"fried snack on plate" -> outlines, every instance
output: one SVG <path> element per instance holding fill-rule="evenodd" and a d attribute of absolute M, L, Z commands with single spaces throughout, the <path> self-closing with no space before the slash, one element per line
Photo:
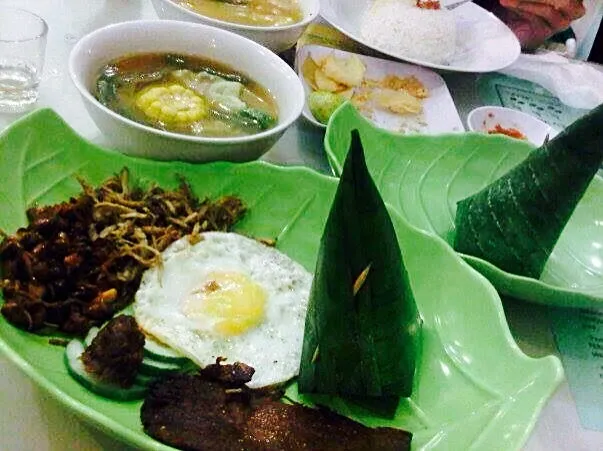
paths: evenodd
<path fill-rule="evenodd" d="M 358 56 L 352 55 L 346 58 L 338 58 L 331 54 L 321 60 L 318 64 L 326 76 L 340 84 L 350 87 L 358 86 L 362 83 L 366 69 L 365 65 Z"/>
<path fill-rule="evenodd" d="M 315 78 L 315 71 L 319 68 L 314 59 L 309 54 L 305 59 L 302 64 L 301 69 L 302 74 L 306 81 L 311 87 L 314 91 L 318 89 L 316 85 Z"/>
<path fill-rule="evenodd" d="M 327 76 L 321 69 L 317 69 L 314 73 L 314 80 L 318 90 L 333 92 L 341 91 L 346 89 L 346 86 L 340 84 Z"/>
<path fill-rule="evenodd" d="M 410 94 L 405 90 L 395 90 L 386 88 L 378 90 L 373 93 L 372 98 L 377 104 L 378 106 L 382 108 L 398 114 L 419 114 L 422 110 L 422 104 L 420 100 Z"/>
<path fill-rule="evenodd" d="M 422 82 L 414 76 L 402 77 L 395 75 L 386 75 L 381 82 L 382 87 L 397 90 L 406 90 L 410 94 L 415 97 L 423 99 L 429 97 L 429 92 Z"/>
<path fill-rule="evenodd" d="M 358 57 L 354 55 L 346 58 L 339 58 L 332 55 L 327 56 L 316 61 L 309 55 L 302 64 L 301 70 L 304 77 L 313 90 L 318 90 L 331 92 L 344 93 L 347 98 L 351 98 L 351 89 L 356 86 L 360 86 L 363 80 L 366 67 Z"/>

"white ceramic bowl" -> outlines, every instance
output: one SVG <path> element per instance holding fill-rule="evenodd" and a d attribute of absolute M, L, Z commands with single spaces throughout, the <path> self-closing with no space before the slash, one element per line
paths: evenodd
<path fill-rule="evenodd" d="M 245 161 L 256 159 L 268 151 L 284 132 L 301 114 L 304 104 L 304 92 L 302 84 L 294 71 L 279 57 L 261 45 L 231 32 L 200 24 L 163 20 L 135 21 L 118 23 L 96 30 L 82 38 L 74 47 L 69 57 L 69 72 L 91 116 L 115 149 L 127 154 L 149 158 L 165 160 L 210 161 L 216 160 Z M 146 52 L 169 52 L 200 56 L 224 63 L 245 74 L 268 90 L 275 100 L 278 112 L 278 122 L 276 126 L 260 133 L 241 137 L 200 137 L 163 131 L 130 120 L 114 112 L 97 101 L 91 93 L 100 69 L 109 61 L 131 54 Z"/>
<path fill-rule="evenodd" d="M 498 125 L 505 129 L 516 129 L 524 135 L 526 140 L 537 146 L 542 145 L 547 136 L 552 139 L 557 133 L 553 128 L 544 122 L 537 118 L 521 111 L 509 108 L 496 106 L 484 106 L 475 109 L 470 112 L 467 118 L 467 123 L 469 130 L 483 133 L 487 133 Z"/>
<path fill-rule="evenodd" d="M 278 53 L 293 47 L 305 29 L 318 15 L 320 7 L 319 0 L 298 0 L 303 13 L 303 19 L 298 23 L 282 26 L 255 26 L 232 23 L 216 19 L 197 13 L 170 0 L 151 0 L 158 16 L 163 19 L 177 20 L 201 23 L 225 29 L 249 38 Z"/>

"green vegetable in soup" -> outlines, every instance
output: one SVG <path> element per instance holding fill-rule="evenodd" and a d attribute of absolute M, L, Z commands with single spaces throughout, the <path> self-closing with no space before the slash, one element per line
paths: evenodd
<path fill-rule="evenodd" d="M 186 64 L 186 60 L 185 60 L 184 56 L 175 54 L 166 54 L 165 57 L 165 61 L 167 65 L 179 68 L 184 68 Z"/>
<path fill-rule="evenodd" d="M 211 67 L 203 67 L 202 70 L 207 73 L 215 76 L 219 77 L 228 81 L 236 82 L 244 84 L 248 83 L 247 78 L 239 74 L 233 73 L 227 73 L 223 72 Z"/>
<path fill-rule="evenodd" d="M 98 98 L 101 103 L 107 105 L 115 100 L 117 96 L 117 73 L 115 68 L 111 66 L 107 66 L 102 72 L 100 76 L 97 81 L 97 88 Z"/>
<path fill-rule="evenodd" d="M 197 72 L 205 72 L 208 74 L 230 81 L 246 84 L 249 81 L 243 75 L 236 73 L 220 70 L 210 64 L 200 62 L 199 59 L 186 57 L 181 55 L 171 54 L 167 54 L 165 60 L 167 65 L 182 69 L 187 67 L 192 68 Z"/>
<path fill-rule="evenodd" d="M 240 118 L 242 121 L 248 124 L 252 124 L 258 127 L 262 130 L 266 130 L 273 127 L 276 122 L 275 118 L 269 114 L 263 111 L 257 109 L 249 108 L 245 108 L 239 112 Z"/>

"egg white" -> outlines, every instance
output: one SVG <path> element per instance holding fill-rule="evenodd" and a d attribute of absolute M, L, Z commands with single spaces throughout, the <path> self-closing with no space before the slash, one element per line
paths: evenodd
<path fill-rule="evenodd" d="M 201 367 L 215 363 L 217 357 L 225 357 L 228 363 L 243 362 L 253 367 L 255 372 L 248 386 L 255 388 L 284 382 L 297 375 L 301 355 L 305 318 L 312 279 L 312 275 L 300 265 L 278 250 L 267 246 L 254 240 L 235 233 L 207 232 L 202 235 L 202 240 L 192 246 L 187 236 L 175 242 L 162 253 L 162 265 L 147 270 L 144 274 L 133 305 L 136 320 L 142 329 L 189 358 Z M 214 272 L 226 272 L 244 274 L 265 290 L 266 298 L 263 321 L 239 335 L 222 336 L 210 330 L 210 323 L 186 314 L 186 303 L 205 278 Z"/>

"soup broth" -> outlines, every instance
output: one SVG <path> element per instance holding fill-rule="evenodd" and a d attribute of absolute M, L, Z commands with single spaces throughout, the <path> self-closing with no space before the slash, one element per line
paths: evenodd
<path fill-rule="evenodd" d="M 273 127 L 277 121 L 277 108 L 274 100 L 268 91 L 253 80 L 225 65 L 211 60 L 192 56 L 162 53 L 146 53 L 124 57 L 111 62 L 102 68 L 97 79 L 95 95 L 98 100 L 113 111 L 137 122 L 162 130 L 199 136 L 214 137 L 230 137 L 254 134 Z"/>
<path fill-rule="evenodd" d="M 297 0 L 179 0 L 180 4 L 185 7 L 203 15 L 227 22 L 249 25 L 260 26 L 278 26 L 287 25 L 299 22 L 303 19 L 303 13 Z"/>

